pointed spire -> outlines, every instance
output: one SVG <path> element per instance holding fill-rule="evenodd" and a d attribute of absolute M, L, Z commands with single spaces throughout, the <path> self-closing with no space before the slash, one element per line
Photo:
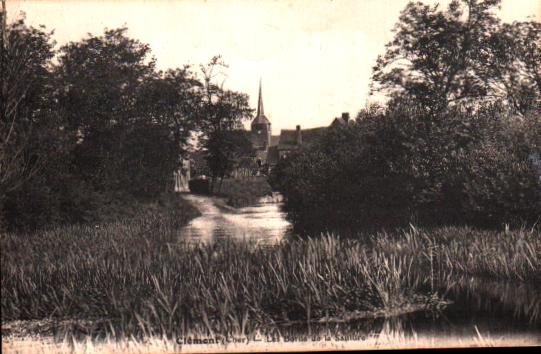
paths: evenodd
<path fill-rule="evenodd" d="M 264 116 L 264 112 L 262 94 L 262 81 L 260 77 L 259 88 L 259 94 L 257 112 L 257 117 Z"/>
<path fill-rule="evenodd" d="M 262 92 L 262 81 L 260 78 L 259 88 L 259 92 L 258 103 L 257 112 L 256 116 L 252 122 L 252 124 L 266 124 L 270 125 L 270 121 L 267 118 L 264 113 L 263 103 Z"/>

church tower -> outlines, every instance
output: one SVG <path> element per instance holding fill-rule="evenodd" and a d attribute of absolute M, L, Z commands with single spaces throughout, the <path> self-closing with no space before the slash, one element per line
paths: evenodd
<path fill-rule="evenodd" d="M 270 145 L 271 139 L 271 123 L 267 118 L 264 113 L 262 94 L 261 80 L 260 79 L 259 92 L 258 105 L 257 110 L 257 114 L 251 124 L 251 139 L 253 147 L 256 151 L 257 157 L 263 161 L 261 162 L 266 162 L 268 149 Z"/>

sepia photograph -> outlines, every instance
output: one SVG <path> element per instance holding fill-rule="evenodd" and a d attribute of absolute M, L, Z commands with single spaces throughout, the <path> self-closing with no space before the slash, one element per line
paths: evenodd
<path fill-rule="evenodd" d="M 541 0 L 0 0 L 0 184 L 1 348 L 4 353 L 229 353 L 541 346 Z"/>

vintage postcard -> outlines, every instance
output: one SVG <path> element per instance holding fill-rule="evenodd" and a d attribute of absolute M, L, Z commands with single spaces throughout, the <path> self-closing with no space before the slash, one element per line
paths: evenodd
<path fill-rule="evenodd" d="M 532 0 L 1 0 L 0 73 L 0 220 L 2 353 L 200 353 L 541 346 L 541 2 Z"/>

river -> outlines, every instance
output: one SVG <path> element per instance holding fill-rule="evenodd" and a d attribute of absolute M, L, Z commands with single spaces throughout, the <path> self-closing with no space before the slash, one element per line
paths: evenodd
<path fill-rule="evenodd" d="M 502 281 L 498 282 L 474 278 L 463 278 L 455 284 L 445 297 L 453 303 L 437 313 L 415 313 L 388 319 L 367 320 L 339 325 L 336 329 L 348 332 L 369 333 L 378 332 L 387 327 L 399 328 L 400 332 L 407 334 L 414 333 L 431 336 L 451 336 L 460 337 L 475 334 L 477 330 L 494 335 L 520 335 L 541 340 L 541 298 L 540 289 L 536 286 Z M 181 230 L 181 234 L 191 242 L 213 243 L 229 239 L 251 241 L 261 245 L 272 245 L 292 236 L 292 225 L 286 220 L 286 214 L 281 209 L 281 202 L 275 203 L 264 200 L 254 206 L 236 209 L 227 206 L 224 201 L 217 198 L 190 194 L 182 195 L 197 207 L 202 215 L 194 219 Z M 301 326 L 290 330 L 303 333 L 306 329 Z"/>
<path fill-rule="evenodd" d="M 285 237 L 291 235 L 292 229 L 291 223 L 286 220 L 286 214 L 281 209 L 281 203 L 264 198 L 256 205 L 237 209 L 227 206 L 223 200 L 213 197 L 185 193 L 184 197 L 199 209 L 202 215 L 194 219 L 179 231 L 189 242 L 204 243 L 212 243 L 226 239 L 247 240 L 260 244 L 269 245 L 276 244 Z"/>

